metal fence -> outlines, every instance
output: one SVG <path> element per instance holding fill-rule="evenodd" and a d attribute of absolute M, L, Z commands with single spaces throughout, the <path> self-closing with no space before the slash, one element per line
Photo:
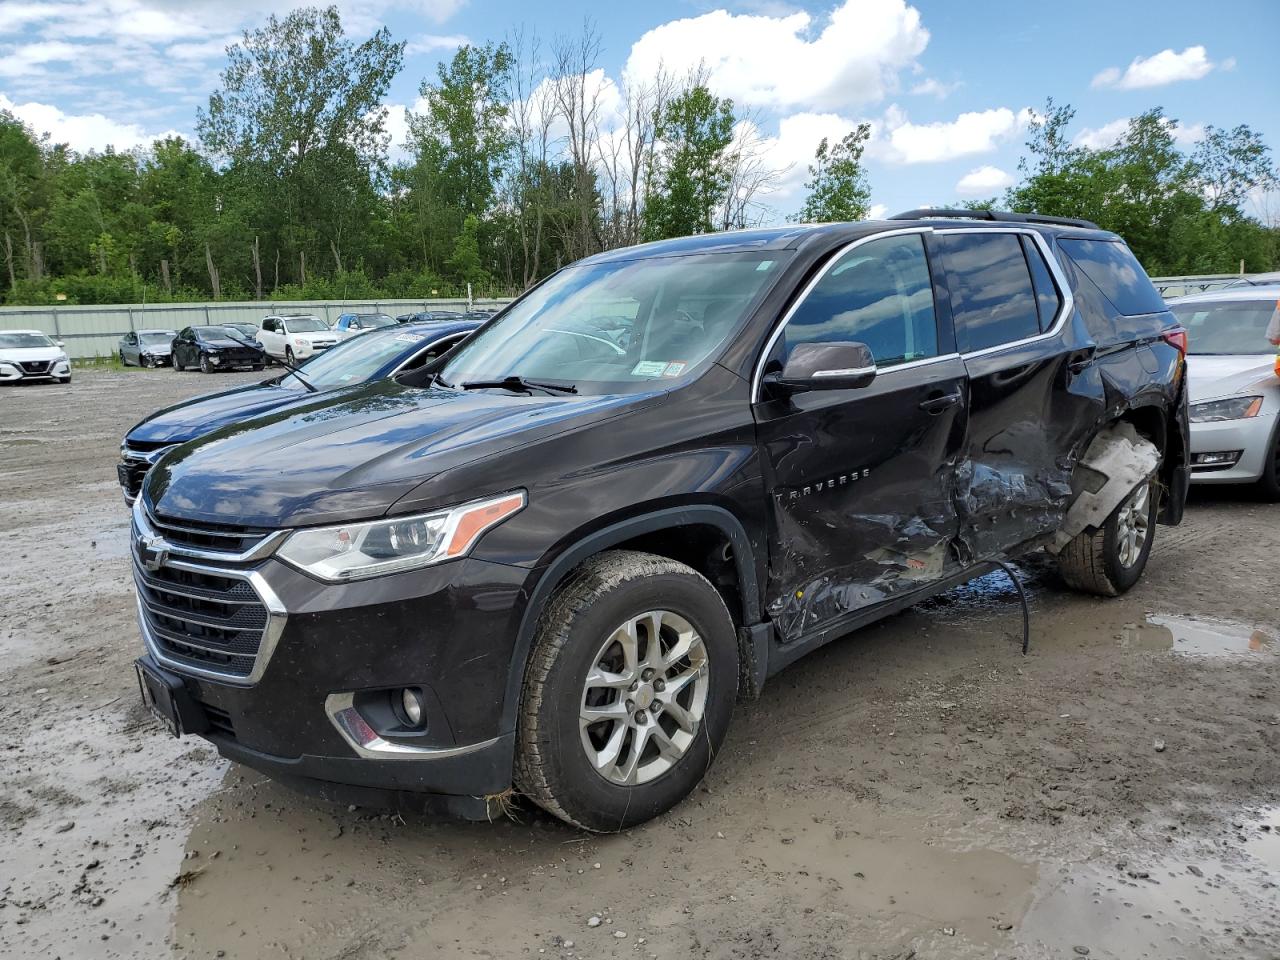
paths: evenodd
<path fill-rule="evenodd" d="M 1170 298 L 1220 289 L 1252 276 L 1243 274 L 1228 274 L 1224 275 L 1193 275 L 1170 277 L 1151 277 L 1152 283 L 1163 298 Z"/>
<path fill-rule="evenodd" d="M 181 329 L 187 326 L 236 322 L 259 324 L 265 316 L 283 314 L 312 314 L 332 325 L 341 314 L 355 312 L 381 312 L 396 316 L 426 310 L 467 311 L 468 305 L 465 299 L 398 300 L 276 302 L 270 301 L 39 307 L 0 307 L 0 330 L 30 329 L 39 330 L 64 343 L 67 353 L 75 359 L 111 356 L 117 352 L 119 338 L 129 331 L 144 329 Z M 503 299 L 475 299 L 473 304 L 476 309 L 498 307 L 510 301 Z"/>

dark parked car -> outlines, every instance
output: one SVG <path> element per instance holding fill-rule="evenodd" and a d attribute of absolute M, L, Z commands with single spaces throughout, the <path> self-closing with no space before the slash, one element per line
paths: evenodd
<path fill-rule="evenodd" d="M 136 365 L 142 367 L 155 367 L 167 365 L 171 362 L 171 344 L 177 333 L 172 330 L 156 329 L 130 332 L 122 336 L 118 346 L 118 355 L 122 365 Z"/>
<path fill-rule="evenodd" d="M 315 394 L 353 386 L 415 368 L 443 354 L 464 339 L 478 324 L 466 322 L 415 324 L 371 333 L 312 358 L 300 367 L 297 373 L 290 372 L 266 381 L 183 402 L 153 413 L 130 429 L 122 443 L 118 476 L 126 503 L 132 504 L 146 472 L 159 457 L 175 446 L 241 421 L 293 404 L 309 402 Z"/>
<path fill-rule="evenodd" d="M 198 368 L 206 374 L 225 370 L 240 369 L 262 370 L 265 366 L 266 358 L 261 346 L 236 329 L 230 329 L 221 325 L 185 327 L 172 341 L 171 351 L 173 368 L 180 372 L 190 368 Z"/>
<path fill-rule="evenodd" d="M 464 315 L 462 312 L 445 310 L 430 310 L 400 315 L 396 317 L 397 322 L 402 323 L 420 322 L 434 320 L 453 320 L 462 319 Z"/>
<path fill-rule="evenodd" d="M 914 211 L 895 221 L 777 228 L 705 235 L 603 253 L 556 272 L 448 356 L 416 370 L 222 429 L 170 452 L 148 475 L 133 511 L 133 553 L 145 654 L 137 663 L 147 700 L 173 730 L 204 735 L 228 758 L 331 796 L 413 792 L 461 815 L 480 816 L 513 786 L 557 816 L 587 829 L 615 831 L 663 812 L 694 790 L 721 746 L 737 698 L 824 643 L 1038 548 L 1056 551 L 1067 583 L 1100 595 L 1123 593 L 1142 575 L 1158 521 L 1179 522 L 1188 483 L 1184 335 L 1122 240 L 1087 223 L 986 212 Z"/>

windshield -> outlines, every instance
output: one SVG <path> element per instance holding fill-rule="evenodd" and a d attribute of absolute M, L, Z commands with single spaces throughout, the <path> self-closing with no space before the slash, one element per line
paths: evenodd
<path fill-rule="evenodd" d="M 204 326 L 195 328 L 196 337 L 201 340 L 211 341 L 221 339 L 228 339 L 239 342 L 245 338 L 238 331 L 220 326 Z"/>
<path fill-rule="evenodd" d="M 1274 353 L 1275 348 L 1267 338 L 1268 325 L 1280 309 L 1280 300 L 1225 300 L 1214 302 L 1197 302 L 1171 305 L 1170 309 L 1188 331 L 1188 354 L 1193 355 L 1261 355 Z"/>
<path fill-rule="evenodd" d="M 32 333 L 6 333 L 0 333 L 0 348 L 41 348 L 54 346 L 53 342 L 45 335 Z"/>
<path fill-rule="evenodd" d="M 359 315 L 358 319 L 363 327 L 370 328 L 377 328 L 396 325 L 396 321 L 390 316 L 383 314 L 372 314 L 368 315 Z"/>
<path fill-rule="evenodd" d="M 329 329 L 319 318 L 307 317 L 285 318 L 286 330 L 290 333 L 315 332 L 324 332 Z"/>
<path fill-rule="evenodd" d="M 170 344 L 175 334 L 171 332 L 143 332 L 138 335 L 139 343 L 146 345 L 165 345 Z"/>
<path fill-rule="evenodd" d="M 384 333 L 373 332 L 343 341 L 337 346 L 312 358 L 300 367 L 303 378 L 319 389 L 330 389 L 366 381 L 373 377 L 386 365 L 402 357 L 409 356 L 434 341 L 435 337 L 406 331 L 397 333 L 388 331 Z M 296 376 L 292 372 L 281 379 L 280 385 L 303 389 Z"/>
<path fill-rule="evenodd" d="M 446 382 L 459 386 L 468 382 L 497 380 L 510 376 L 577 385 L 578 389 L 608 392 L 641 389 L 646 382 L 683 377 L 704 362 L 727 339 L 781 269 L 781 253 L 713 254 L 599 263 L 567 268 L 543 283 L 457 352 L 439 373 Z"/>

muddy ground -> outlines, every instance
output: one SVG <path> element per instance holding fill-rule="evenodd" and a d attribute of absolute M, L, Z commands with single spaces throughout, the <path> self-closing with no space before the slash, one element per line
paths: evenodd
<path fill-rule="evenodd" d="M 1024 564 L 1034 626 L 1030 656 L 1017 654 L 1018 610 L 1010 587 L 993 576 L 829 646 L 774 679 L 759 701 L 739 705 L 727 744 L 698 795 L 652 824 L 615 836 L 587 836 L 526 808 L 512 821 L 473 825 L 397 817 L 303 800 L 191 739 L 165 738 L 139 707 L 131 660 L 140 652 L 126 554 L 127 517 L 113 476 L 119 437 L 138 417 L 162 404 L 254 377 L 163 372 L 78 372 L 73 386 L 0 389 L 0 479 L 4 492 L 0 589 L 0 955 L 19 957 L 445 958 L 449 957 L 962 958 L 972 957 L 1269 958 L 1280 956 L 1280 575 L 1280 510 L 1238 494 L 1195 495 L 1182 528 L 1160 528 L 1145 580 L 1126 598 L 1104 601 L 1065 593 L 1045 564 Z"/>

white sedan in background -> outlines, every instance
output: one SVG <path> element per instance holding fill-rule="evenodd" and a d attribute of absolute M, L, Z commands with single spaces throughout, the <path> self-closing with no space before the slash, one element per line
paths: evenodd
<path fill-rule="evenodd" d="M 1192 483 L 1201 484 L 1257 484 L 1264 497 L 1280 502 L 1280 361 L 1267 333 L 1275 329 L 1280 303 L 1280 284 L 1244 285 L 1170 300 L 1169 307 L 1188 332 L 1188 374 L 1190 410 Z"/>
<path fill-rule="evenodd" d="M 266 316 L 255 337 L 269 356 L 292 363 L 299 362 L 324 351 L 337 344 L 340 338 L 318 317 L 306 315 L 298 316 Z"/>
<path fill-rule="evenodd" d="M 62 348 L 62 342 L 53 340 L 44 333 L 37 330 L 9 330 L 0 332 L 0 383 L 52 381 L 67 384 L 71 382 L 71 370 L 68 356 Z"/>

